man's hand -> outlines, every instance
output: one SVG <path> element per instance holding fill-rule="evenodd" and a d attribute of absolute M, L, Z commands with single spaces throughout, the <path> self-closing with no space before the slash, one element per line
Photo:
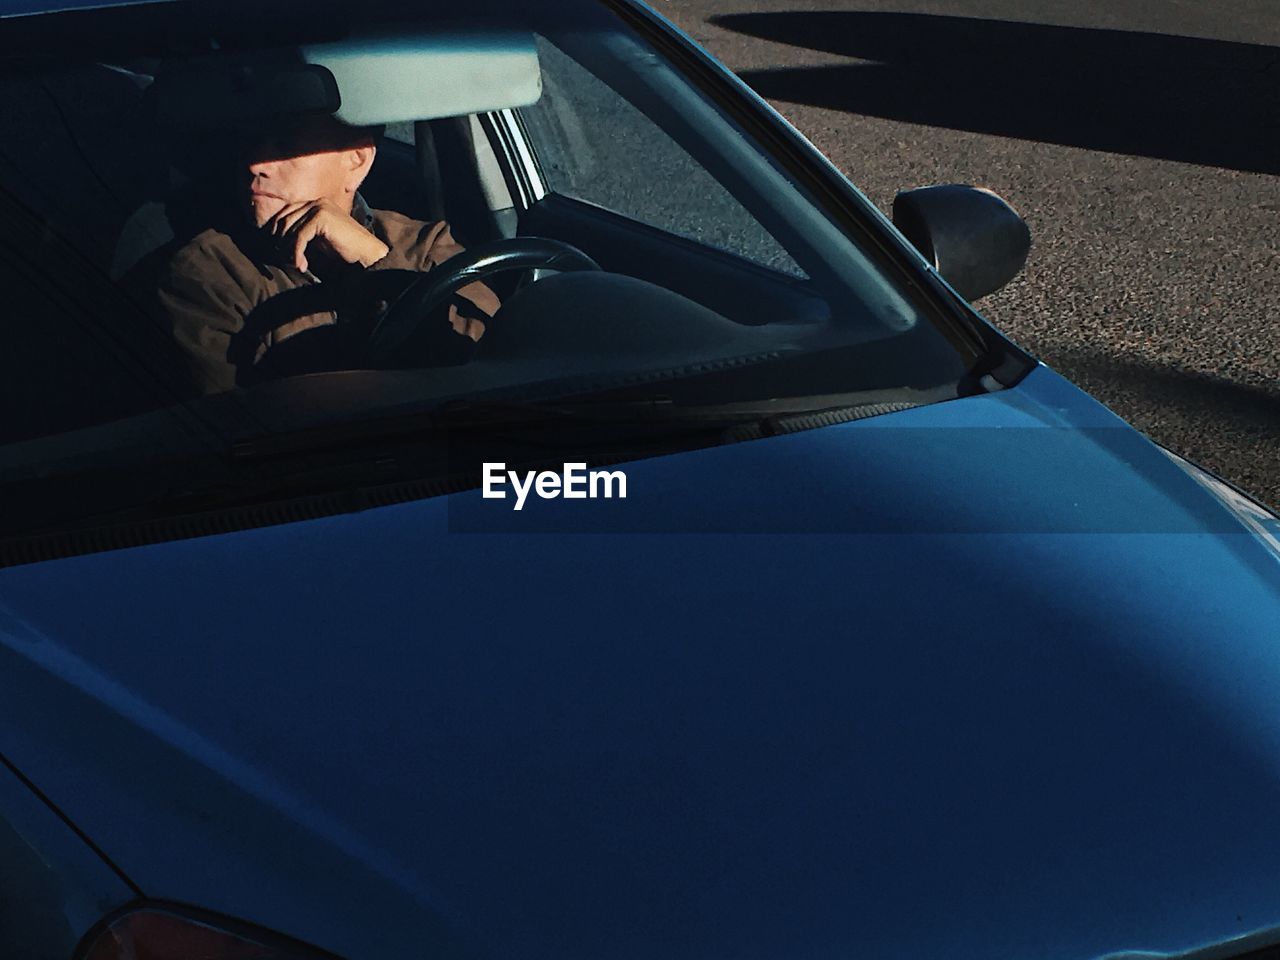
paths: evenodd
<path fill-rule="evenodd" d="M 309 267 L 306 251 L 309 245 L 319 240 L 322 247 L 348 263 L 358 263 L 362 266 L 369 266 L 386 256 L 390 249 L 345 211 L 329 200 L 314 200 L 288 204 L 269 219 L 262 229 L 275 238 L 287 253 L 291 252 L 294 265 L 301 271 L 307 271 Z"/>

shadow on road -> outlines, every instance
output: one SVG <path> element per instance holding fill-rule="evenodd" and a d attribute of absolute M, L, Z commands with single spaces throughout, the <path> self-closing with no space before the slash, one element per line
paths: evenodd
<path fill-rule="evenodd" d="M 831 11 L 738 14 L 712 17 L 710 23 L 737 33 L 871 61 L 860 64 L 746 71 L 742 78 L 767 98 L 940 127 L 1263 173 L 1280 172 L 1280 47 L 1144 33 L 917 14 Z"/>

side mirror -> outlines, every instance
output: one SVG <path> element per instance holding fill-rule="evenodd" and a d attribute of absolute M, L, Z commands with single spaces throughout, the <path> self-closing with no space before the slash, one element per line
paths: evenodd
<path fill-rule="evenodd" d="M 966 300 L 974 301 L 1004 286 L 1023 269 L 1030 247 L 1030 231 L 1026 224 L 1004 200 L 990 190 L 957 184 L 947 184 L 898 192 L 893 205 L 893 221 L 901 232 Z"/>

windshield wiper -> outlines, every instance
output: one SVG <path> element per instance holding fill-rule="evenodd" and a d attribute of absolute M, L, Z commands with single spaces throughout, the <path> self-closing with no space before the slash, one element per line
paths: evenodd
<path fill-rule="evenodd" d="M 233 461 L 248 461 L 417 440 L 438 440 L 449 435 L 472 436 L 493 432 L 508 434 L 514 428 L 542 429 L 562 424 L 583 428 L 627 426 L 645 432 L 730 431 L 724 439 L 729 442 L 833 424 L 906 409 L 946 398 L 935 391 L 882 391 L 726 402 L 715 404 L 680 404 L 665 396 L 623 400 L 596 400 L 572 397 L 561 400 L 518 402 L 478 400 L 455 401 L 427 411 L 250 438 L 233 444 L 229 452 Z"/>
<path fill-rule="evenodd" d="M 154 463 L 118 470 L 110 477 L 67 476 L 59 484 L 42 484 L 24 520 L 0 532 L 0 566 L 51 556 L 166 539 L 192 526 L 185 517 L 202 516 L 198 529 L 227 530 L 259 525 L 278 515 L 276 503 L 292 502 L 288 516 L 316 516 L 467 490 L 479 486 L 482 463 L 495 459 L 549 470 L 568 460 L 605 464 L 807 430 L 905 409 L 943 398 L 925 392 L 893 391 L 894 396 L 854 394 L 740 401 L 709 405 L 683 405 L 666 398 L 525 403 L 461 402 L 427 412 L 264 437 L 237 445 L 228 455 L 208 457 L 203 468 L 185 470 L 183 476 L 165 479 Z M 70 490 L 91 480 L 96 495 L 76 500 L 80 509 L 66 510 Z"/>

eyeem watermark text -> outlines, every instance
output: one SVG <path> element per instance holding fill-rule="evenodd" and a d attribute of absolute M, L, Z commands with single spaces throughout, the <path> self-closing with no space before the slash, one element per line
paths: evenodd
<path fill-rule="evenodd" d="M 626 476 L 622 471 L 588 470 L 585 463 L 564 463 L 563 474 L 552 471 L 528 471 L 521 476 L 517 471 L 507 471 L 505 462 L 483 464 L 482 497 L 488 499 L 507 499 L 506 484 L 510 484 L 515 494 L 514 511 L 521 511 L 531 490 L 541 499 L 554 499 L 561 497 L 568 499 L 627 498 Z"/>

